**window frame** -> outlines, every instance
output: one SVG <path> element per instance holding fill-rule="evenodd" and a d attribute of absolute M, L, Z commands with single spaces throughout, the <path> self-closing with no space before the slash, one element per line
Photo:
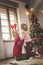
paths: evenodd
<path fill-rule="evenodd" d="M 8 19 L 7 17 L 8 21 L 9 30 L 10 40 L 5 40 L 3 39 L 3 41 L 15 41 L 13 40 L 12 39 L 11 33 L 10 22 L 9 11 L 9 10 L 13 10 L 16 15 L 16 20 L 18 25 L 17 14 L 17 8 L 11 8 L 7 7 L 3 6 L 5 7 L 2 6 L 0 7 L 6 9 Z M 1 27 L 2 29 L 2 24 Z M 3 38 L 3 36 L 1 37 Z M 3 32 L 2 33 L 3 35 Z M 7 33 L 6 32 L 6 34 L 7 34 Z"/>

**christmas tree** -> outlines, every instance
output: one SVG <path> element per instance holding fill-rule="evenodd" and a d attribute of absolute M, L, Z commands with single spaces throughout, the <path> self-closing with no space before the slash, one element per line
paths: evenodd
<path fill-rule="evenodd" d="M 42 49 L 40 52 L 42 53 L 43 51 L 42 50 L 43 50 L 42 48 L 43 48 L 43 43 L 42 43 L 43 42 L 43 31 L 41 25 L 38 23 L 38 18 L 36 17 L 36 15 L 32 14 L 30 18 L 30 35 L 32 39 L 32 44 L 31 44 L 31 48 L 33 48 L 33 47 L 35 48 L 38 47 L 39 50 L 40 48 Z M 41 51 L 42 51 L 42 52 Z"/>

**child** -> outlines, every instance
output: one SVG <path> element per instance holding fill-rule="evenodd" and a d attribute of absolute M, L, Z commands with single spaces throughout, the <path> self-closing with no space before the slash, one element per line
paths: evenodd
<path fill-rule="evenodd" d="M 22 49 L 23 41 L 21 40 L 19 35 L 17 31 L 13 31 L 14 41 L 15 42 L 13 50 L 13 55 L 16 59 L 17 58 L 21 57 L 22 53 Z"/>
<path fill-rule="evenodd" d="M 27 25 L 23 23 L 22 25 L 21 23 L 21 36 L 24 41 L 25 44 L 26 42 L 26 44 L 25 48 L 29 58 L 31 55 L 31 50 L 30 45 L 32 40 L 29 34 L 28 33 L 28 26 Z"/>

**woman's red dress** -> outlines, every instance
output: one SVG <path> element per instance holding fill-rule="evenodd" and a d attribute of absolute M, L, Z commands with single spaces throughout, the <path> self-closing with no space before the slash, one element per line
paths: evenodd
<path fill-rule="evenodd" d="M 17 36 L 15 40 L 15 42 L 13 50 L 13 56 L 16 57 L 20 57 L 22 53 L 22 49 L 23 41 L 19 39 L 21 38 L 18 36 Z"/>

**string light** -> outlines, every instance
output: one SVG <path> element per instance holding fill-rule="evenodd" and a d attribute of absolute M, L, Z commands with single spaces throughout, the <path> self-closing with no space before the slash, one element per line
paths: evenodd
<path fill-rule="evenodd" d="M 32 11 L 34 11 L 34 8 L 29 9 Z"/>
<path fill-rule="evenodd" d="M 43 13 L 43 10 L 41 10 L 41 13 Z"/>

